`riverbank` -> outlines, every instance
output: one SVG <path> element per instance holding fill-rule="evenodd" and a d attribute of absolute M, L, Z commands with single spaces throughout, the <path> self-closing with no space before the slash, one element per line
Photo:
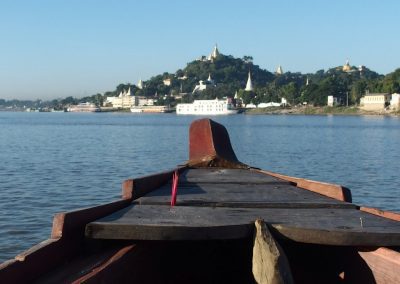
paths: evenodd
<path fill-rule="evenodd" d="M 262 108 L 248 109 L 244 110 L 244 113 L 250 115 L 265 115 L 269 114 L 296 115 L 373 115 L 396 116 L 400 116 L 400 111 L 384 111 L 386 110 L 378 111 L 369 111 L 361 109 L 357 107 L 329 107 L 327 106 L 323 107 L 301 106 L 297 106 L 299 107 L 285 108 L 278 107 Z"/>

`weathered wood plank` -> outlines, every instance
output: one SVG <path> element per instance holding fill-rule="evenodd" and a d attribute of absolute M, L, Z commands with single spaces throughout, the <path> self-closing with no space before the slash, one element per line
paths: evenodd
<path fill-rule="evenodd" d="M 340 185 L 322 182 L 300 178 L 293 177 L 267 171 L 263 170 L 253 169 L 254 171 L 275 177 L 279 178 L 279 179 L 291 182 L 298 187 L 304 189 L 321 194 L 328 197 L 347 202 L 352 202 L 352 196 L 351 191 L 347 188 Z"/>
<path fill-rule="evenodd" d="M 273 208 L 279 207 L 300 208 L 308 207 L 312 208 L 327 207 L 355 208 L 355 205 L 336 200 L 316 193 L 298 188 L 289 183 L 267 175 L 246 170 L 230 169 L 192 169 L 184 172 L 179 179 L 177 204 L 182 205 L 203 205 L 227 207 L 231 206 L 236 207 Z M 171 185 L 168 184 L 157 189 L 138 199 L 139 204 L 169 204 L 171 193 Z"/>
<path fill-rule="evenodd" d="M 86 228 L 86 236 L 91 238 L 110 239 L 157 240 L 193 240 L 216 239 L 231 239 L 247 237 L 252 233 L 254 221 L 260 217 L 268 223 L 278 236 L 300 242 L 321 244 L 340 245 L 356 245 L 391 246 L 400 245 L 400 222 L 390 220 L 369 214 L 354 209 L 330 209 L 326 208 L 314 209 L 287 209 L 283 208 L 275 209 L 223 208 L 176 206 L 172 208 L 168 206 L 138 205 L 133 204 L 126 208 L 104 218 L 88 224 Z"/>
<path fill-rule="evenodd" d="M 118 244 L 110 247 L 105 247 L 99 251 L 81 251 L 81 254 L 75 258 L 63 263 L 62 265 L 36 279 L 34 283 L 48 284 L 59 283 L 89 283 L 95 279 L 100 275 L 108 270 L 108 268 L 118 262 L 119 259 L 135 250 L 135 245 L 131 244 Z M 97 283 L 102 282 L 97 279 Z"/>
<path fill-rule="evenodd" d="M 187 170 L 181 174 L 180 179 L 180 183 L 221 183 L 227 182 L 228 183 L 240 183 L 238 184 L 247 183 L 251 184 L 258 183 L 275 183 L 290 184 L 290 182 L 269 175 L 263 174 L 257 172 L 244 169 L 234 169 L 212 168 L 204 168 L 202 169 L 191 169 Z"/>
<path fill-rule="evenodd" d="M 366 207 L 360 207 L 360 210 L 371 214 L 383 217 L 389 219 L 397 221 L 400 221 L 400 214 L 395 212 L 388 211 L 384 211 L 379 209 Z"/>
<path fill-rule="evenodd" d="M 187 167 L 177 167 L 175 169 L 154 174 L 145 176 L 138 178 L 125 180 L 122 184 L 122 195 L 123 199 L 136 199 L 146 194 L 168 182 L 171 179 L 174 172 L 177 171 L 179 172 L 184 170 Z"/>
<path fill-rule="evenodd" d="M 376 283 L 400 283 L 400 275 L 399 271 L 400 263 L 400 253 L 390 249 L 386 248 L 379 248 L 374 251 L 359 251 L 359 254 L 363 260 L 367 263 L 373 274 L 375 279 Z"/>
<path fill-rule="evenodd" d="M 275 208 L 280 207 L 285 208 L 318 208 L 322 207 L 347 208 L 357 208 L 354 204 L 342 202 L 311 192 L 300 189 L 290 185 L 281 184 L 265 185 L 256 184 L 250 185 L 226 184 L 192 184 L 188 185 L 178 185 L 177 204 L 181 206 L 207 206 L 230 207 L 267 208 Z M 138 203 L 144 205 L 165 205 L 169 204 L 171 196 L 171 185 L 166 185 L 156 190 L 137 200 Z"/>

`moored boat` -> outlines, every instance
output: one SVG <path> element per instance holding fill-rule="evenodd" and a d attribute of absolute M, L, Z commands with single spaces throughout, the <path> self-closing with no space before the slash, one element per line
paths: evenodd
<path fill-rule="evenodd" d="M 73 105 L 67 108 L 67 111 L 70 112 L 99 112 L 102 110 L 94 104 L 86 102 L 85 103 L 81 103 L 77 105 Z"/>
<path fill-rule="evenodd" d="M 182 104 L 177 104 L 176 109 L 176 114 L 189 115 L 223 115 L 234 114 L 238 113 L 238 110 L 234 108 L 233 104 L 227 99 L 221 100 L 216 99 L 214 100 L 196 100 L 192 103 Z"/>
<path fill-rule="evenodd" d="M 167 171 L 122 182 L 122 199 L 104 205 L 55 215 L 50 239 L 0 265 L 0 279 L 5 283 L 43 282 L 48 283 L 82 282 L 97 283 L 194 283 L 222 282 L 226 283 L 273 282 L 324 283 L 328 282 L 373 283 L 399 283 L 400 253 L 400 214 L 360 207 L 352 203 L 350 190 L 342 186 L 287 176 L 254 168 L 239 161 L 232 148 L 226 129 L 221 125 L 207 119 L 194 121 L 190 128 L 189 159 L 187 163 Z"/>
<path fill-rule="evenodd" d="M 130 111 L 133 113 L 167 113 L 172 112 L 172 109 L 168 106 L 158 106 L 152 105 L 154 106 L 137 106 L 130 108 Z"/>

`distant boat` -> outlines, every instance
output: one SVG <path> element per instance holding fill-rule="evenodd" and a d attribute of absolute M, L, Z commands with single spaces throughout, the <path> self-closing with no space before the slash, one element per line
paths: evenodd
<path fill-rule="evenodd" d="M 77 105 L 70 106 L 67 110 L 69 112 L 99 112 L 102 110 L 94 104 L 86 102 L 85 103 L 81 103 Z"/>
<path fill-rule="evenodd" d="M 167 113 L 172 111 L 170 107 L 168 106 L 140 106 L 142 107 L 137 106 L 135 107 L 133 107 L 129 110 L 133 113 Z"/>
<path fill-rule="evenodd" d="M 138 107 L 133 107 L 129 110 L 133 113 L 142 113 L 143 111 L 143 109 Z"/>
<path fill-rule="evenodd" d="M 216 99 L 214 100 L 194 100 L 194 102 L 190 104 L 178 104 L 176 108 L 176 113 L 183 115 L 223 115 L 234 114 L 238 113 L 238 110 L 234 108 L 232 104 L 227 99 L 221 100 Z"/>

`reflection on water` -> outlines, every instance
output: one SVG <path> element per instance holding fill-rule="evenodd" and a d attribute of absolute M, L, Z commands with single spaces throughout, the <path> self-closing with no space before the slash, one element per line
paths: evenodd
<path fill-rule="evenodd" d="M 119 198 L 121 181 L 130 177 L 135 177 L 171 168 L 187 160 L 188 154 L 188 129 L 190 122 L 199 117 L 168 114 L 157 115 L 98 113 L 93 114 L 61 113 L 0 113 L 0 262 L 49 237 L 52 217 L 55 213 L 100 204 Z M 384 117 L 318 116 L 257 116 L 235 115 L 213 118 L 227 127 L 237 156 L 243 162 L 254 166 L 289 175 L 341 184 L 352 189 L 354 203 L 363 204 L 388 210 L 400 211 L 400 192 L 398 171 L 400 158 L 398 143 L 400 139 L 400 119 Z"/>

